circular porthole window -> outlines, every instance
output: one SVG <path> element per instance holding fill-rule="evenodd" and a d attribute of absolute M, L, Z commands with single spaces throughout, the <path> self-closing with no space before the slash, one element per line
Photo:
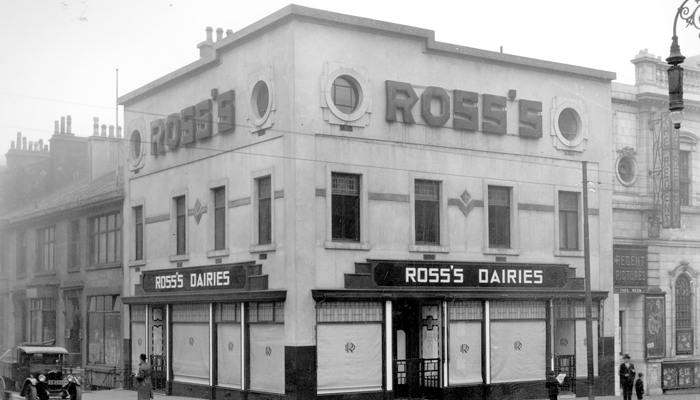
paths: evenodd
<path fill-rule="evenodd" d="M 346 75 L 344 75 L 337 78 L 333 81 L 331 95 L 333 104 L 336 106 L 338 110 L 346 114 L 352 114 L 358 107 L 360 97 L 358 88 L 359 84 L 352 78 Z"/>
<path fill-rule="evenodd" d="M 252 105 L 256 116 L 261 119 L 264 119 L 269 110 L 270 106 L 270 91 L 268 87 L 267 83 L 261 80 L 256 83 L 253 90 L 252 97 Z"/>
<path fill-rule="evenodd" d="M 137 165 L 141 161 L 143 145 L 141 135 L 138 130 L 134 130 L 131 134 L 129 141 L 130 142 L 129 146 L 131 151 L 131 161 L 132 165 Z"/>
<path fill-rule="evenodd" d="M 637 168 L 636 161 L 632 155 L 624 155 L 619 157 L 617 161 L 616 170 L 618 179 L 623 185 L 628 186 L 633 185 L 636 180 L 637 176 Z"/>
<path fill-rule="evenodd" d="M 565 108 L 560 114 L 558 120 L 558 127 L 561 134 L 566 140 L 572 141 L 576 138 L 581 130 L 581 121 L 580 117 L 576 111 L 572 108 Z"/>

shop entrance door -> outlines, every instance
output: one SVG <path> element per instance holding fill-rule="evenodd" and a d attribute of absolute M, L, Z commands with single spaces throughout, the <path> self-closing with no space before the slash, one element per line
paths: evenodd
<path fill-rule="evenodd" d="M 415 300 L 399 300 L 394 303 L 393 312 L 393 333 L 394 376 L 395 398 L 418 399 L 423 398 L 430 399 L 439 398 L 441 385 L 440 360 L 441 334 L 440 307 L 439 303 L 427 303 Z"/>
<path fill-rule="evenodd" d="M 152 370 L 152 376 L 151 380 L 153 390 L 165 392 L 166 386 L 166 372 L 167 360 L 164 346 L 165 342 L 164 337 L 165 332 L 164 328 L 165 324 L 165 308 L 162 306 L 153 306 L 150 310 L 149 333 L 150 331 L 150 363 Z"/>

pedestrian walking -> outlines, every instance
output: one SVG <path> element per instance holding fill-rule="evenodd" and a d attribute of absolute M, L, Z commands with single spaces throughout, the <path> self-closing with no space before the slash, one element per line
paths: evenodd
<path fill-rule="evenodd" d="M 153 398 L 151 379 L 151 367 L 146 360 L 147 358 L 145 354 L 141 354 L 140 357 L 139 371 L 136 377 L 138 383 L 137 396 L 137 400 L 149 400 Z"/>
<path fill-rule="evenodd" d="M 638 400 L 642 400 L 643 398 L 644 390 L 643 377 L 643 373 L 640 372 L 638 375 L 638 378 L 635 384 L 635 390 L 637 397 Z"/>
<path fill-rule="evenodd" d="M 619 372 L 620 380 L 620 384 L 622 388 L 623 392 L 623 400 L 631 400 L 632 392 L 634 384 L 636 373 L 634 365 L 630 362 L 630 358 L 628 354 L 623 355 L 623 362 L 620 366 Z"/>
<path fill-rule="evenodd" d="M 548 392 L 549 398 L 551 400 L 557 400 L 559 392 L 559 386 L 560 386 L 559 382 L 556 378 L 554 371 L 549 370 L 547 374 L 546 384 L 546 388 Z"/>

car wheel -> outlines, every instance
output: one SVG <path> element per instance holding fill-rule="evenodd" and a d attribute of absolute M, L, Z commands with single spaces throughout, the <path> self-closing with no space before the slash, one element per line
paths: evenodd
<path fill-rule="evenodd" d="M 74 385 L 73 388 L 71 395 L 70 400 L 81 400 L 82 392 L 82 390 L 80 386 Z"/>
<path fill-rule="evenodd" d="M 36 387 L 30 385 L 29 388 L 29 392 L 26 396 L 26 400 L 39 400 L 37 396 L 37 392 Z"/>

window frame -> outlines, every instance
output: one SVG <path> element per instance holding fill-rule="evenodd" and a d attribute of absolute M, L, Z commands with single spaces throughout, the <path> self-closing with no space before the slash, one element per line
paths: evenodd
<path fill-rule="evenodd" d="M 172 262 L 176 262 L 189 260 L 189 249 L 188 242 L 190 234 L 188 234 L 189 222 L 188 195 L 187 190 L 171 191 L 171 255 L 168 259 Z M 178 244 L 179 240 L 178 231 L 178 216 L 177 203 L 179 198 L 182 198 L 184 202 L 184 215 L 181 215 L 184 224 L 183 229 L 184 237 L 182 240 L 184 248 L 180 254 L 178 251 Z"/>
<path fill-rule="evenodd" d="M 410 230 L 410 239 L 409 252 L 446 253 L 450 251 L 448 235 L 449 231 L 447 213 L 447 201 L 444 188 L 445 182 L 436 178 L 435 176 L 427 174 L 411 173 L 409 178 Z M 420 243 L 416 241 L 416 231 L 417 227 L 416 216 L 416 208 L 417 201 L 422 201 L 416 199 L 416 181 L 424 181 L 437 183 L 438 187 L 438 198 L 436 202 L 438 206 L 438 243 Z"/>
<path fill-rule="evenodd" d="M 681 206 L 692 206 L 692 151 L 683 149 L 679 150 L 679 198 Z M 681 162 L 683 157 L 686 157 L 685 164 L 686 164 L 684 169 Z"/>
<path fill-rule="evenodd" d="M 693 296 L 692 279 L 687 273 L 680 273 L 675 279 L 673 291 L 674 301 L 674 308 L 675 354 L 680 355 L 693 355 L 695 345 L 694 340 L 693 309 Z M 681 334 L 689 334 L 691 341 L 690 346 L 690 350 L 679 350 L 678 345 L 678 339 Z M 688 293 L 683 295 L 679 295 L 679 288 L 681 280 L 687 284 Z M 688 318 L 680 318 L 679 314 L 686 314 Z"/>
<path fill-rule="evenodd" d="M 554 186 L 555 211 L 555 224 L 554 228 L 555 238 L 555 249 L 554 247 L 555 256 L 578 257 L 583 257 L 583 216 L 582 191 L 566 187 Z M 577 233 L 578 237 L 577 244 L 577 249 L 568 249 L 562 248 L 560 226 L 561 213 L 560 194 L 562 193 L 572 193 L 577 195 L 577 205 L 578 209 L 577 214 L 578 218 Z"/>
<path fill-rule="evenodd" d="M 100 266 L 120 264 L 122 261 L 122 252 L 123 248 L 122 235 L 123 225 L 122 210 L 118 209 L 90 217 L 88 220 L 88 266 Z M 96 250 L 95 236 L 99 238 L 99 235 L 106 234 L 105 243 L 105 261 L 100 263 L 100 251 L 101 247 L 98 242 Z M 110 233 L 114 233 L 114 260 L 109 262 L 109 244 L 107 243 Z M 115 215 L 115 229 L 109 229 L 108 221 L 109 217 Z M 102 232 L 101 228 L 101 224 L 99 220 L 106 217 L 105 225 L 106 229 Z M 98 219 L 98 232 L 94 231 L 94 221 Z"/>
<path fill-rule="evenodd" d="M 80 270 L 81 264 L 80 240 L 82 231 L 81 226 L 81 219 L 74 219 L 68 222 L 68 228 L 67 263 L 67 271 L 75 271 Z"/>
<path fill-rule="evenodd" d="M 47 273 L 55 271 L 56 267 L 55 252 L 56 244 L 56 225 L 40 228 L 39 227 L 36 231 L 37 242 L 36 240 L 36 252 L 35 269 L 37 273 Z"/>
<path fill-rule="evenodd" d="M 506 255 L 520 255 L 519 242 L 519 233 L 517 184 L 515 182 L 507 181 L 484 180 L 483 190 L 484 206 L 484 219 L 483 254 Z M 509 223 L 510 233 L 510 247 L 491 247 L 489 237 L 490 232 L 489 227 L 489 199 L 488 190 L 490 186 L 509 188 L 510 194 L 510 210 L 509 215 L 510 219 Z"/>
<path fill-rule="evenodd" d="M 368 193 L 368 176 L 367 169 L 344 165 L 327 165 L 326 172 L 326 240 L 323 246 L 327 249 L 370 250 L 371 246 L 369 242 Z M 360 225 L 358 241 L 342 241 L 333 239 L 333 228 L 332 221 L 333 217 L 332 202 L 333 193 L 332 186 L 332 180 L 333 174 L 347 174 L 359 176 L 359 218 Z"/>
<path fill-rule="evenodd" d="M 208 184 L 209 194 L 208 205 L 206 210 L 207 220 L 207 249 L 206 256 L 209 258 L 220 258 L 230 255 L 230 240 L 228 208 L 229 196 L 229 188 L 228 179 L 211 180 Z M 218 190 L 223 190 L 223 204 L 218 208 L 223 209 L 223 220 L 221 229 L 223 229 L 223 246 L 220 250 L 216 248 L 216 231 L 217 227 L 216 212 L 216 194 Z"/>
<path fill-rule="evenodd" d="M 87 296 L 86 319 L 86 324 L 88 335 L 86 344 L 88 348 L 86 356 L 86 363 L 89 365 L 119 365 L 122 361 L 122 344 L 123 333 L 121 329 L 118 329 L 120 336 L 117 341 L 119 347 L 116 352 L 117 362 L 113 364 L 106 363 L 106 352 L 105 327 L 106 325 L 105 320 L 107 314 L 117 315 L 119 322 L 119 327 L 123 323 L 121 315 L 122 302 L 120 294 L 101 294 L 97 295 Z M 102 357 L 101 362 L 96 362 L 90 359 L 90 348 L 93 329 L 91 325 L 93 315 L 100 315 L 102 320 L 101 322 L 102 331 L 101 335 Z M 103 298 L 103 305 L 106 297 L 111 297 L 112 310 L 91 310 L 92 303 L 92 299 Z"/>
<path fill-rule="evenodd" d="M 26 278 L 27 274 L 27 240 L 26 236 L 27 232 L 26 230 L 21 230 L 16 233 L 16 251 L 15 268 L 15 272 L 16 278 Z"/>
<path fill-rule="evenodd" d="M 275 176 L 275 168 L 271 167 L 251 172 L 250 178 L 251 207 L 250 220 L 250 239 L 249 252 L 256 253 L 275 251 L 277 247 L 275 229 L 276 231 L 275 201 L 276 197 L 275 190 L 276 181 Z M 259 238 L 260 233 L 259 216 L 260 212 L 259 183 L 259 179 L 270 178 L 270 237 L 270 243 L 260 243 Z"/>
<path fill-rule="evenodd" d="M 43 342 L 55 338 L 58 329 L 57 312 L 57 303 L 56 299 L 49 297 L 39 297 L 35 298 L 28 298 L 28 311 L 29 333 L 28 331 L 29 340 L 35 342 Z M 44 326 L 47 319 L 53 322 L 53 338 L 50 333 L 44 338 Z M 35 327 L 35 318 L 39 318 L 41 322 L 40 327 Z M 39 329 L 39 337 L 34 336 L 36 335 L 35 328 Z M 36 304 L 39 308 L 34 308 Z"/>

